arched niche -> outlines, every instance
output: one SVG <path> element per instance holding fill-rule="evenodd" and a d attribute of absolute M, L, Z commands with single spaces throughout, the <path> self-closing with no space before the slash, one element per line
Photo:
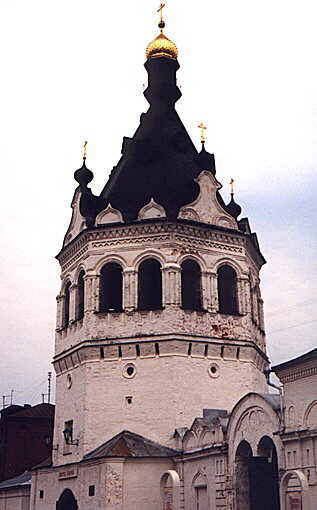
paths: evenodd
<path fill-rule="evenodd" d="M 192 486 L 194 503 L 194 508 L 198 510 L 209 510 L 210 508 L 208 491 L 208 487 L 207 478 L 205 474 L 199 471 L 195 476 L 192 482 Z"/>
<path fill-rule="evenodd" d="M 315 401 L 314 401 L 308 406 L 304 416 L 304 426 L 308 428 L 317 428 L 317 400 Z"/>
<path fill-rule="evenodd" d="M 78 505 L 73 493 L 70 489 L 65 489 L 62 493 L 59 499 L 56 503 L 56 510 L 78 510 Z"/>
<path fill-rule="evenodd" d="M 312 506 L 312 502 L 310 497 L 308 481 L 304 473 L 300 470 L 292 470 L 286 472 L 281 479 L 280 484 L 280 492 L 281 510 L 288 510 L 291 508 L 297 508 L 301 510 L 314 510 L 316 506 Z"/>
<path fill-rule="evenodd" d="M 169 470 L 162 474 L 160 481 L 161 503 L 161 510 L 180 510 L 180 479 L 178 473 L 174 470 Z"/>

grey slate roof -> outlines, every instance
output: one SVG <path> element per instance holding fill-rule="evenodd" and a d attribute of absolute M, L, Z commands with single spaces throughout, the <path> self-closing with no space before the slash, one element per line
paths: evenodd
<path fill-rule="evenodd" d="M 20 486 L 30 486 L 31 484 L 31 472 L 27 471 L 26 471 L 24 473 L 18 476 L 8 480 L 0 482 L 0 490 L 12 488 Z"/>
<path fill-rule="evenodd" d="M 87 460 L 106 457 L 171 457 L 179 453 L 177 450 L 161 445 L 142 436 L 129 431 L 124 430 L 91 452 L 85 455 L 83 461 Z"/>

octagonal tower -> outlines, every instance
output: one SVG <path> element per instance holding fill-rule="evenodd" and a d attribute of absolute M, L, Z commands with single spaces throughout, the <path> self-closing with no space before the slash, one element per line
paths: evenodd
<path fill-rule="evenodd" d="M 226 205 L 220 194 L 221 184 L 217 181 L 214 157 L 206 151 L 204 136 L 201 151 L 197 152 L 175 109 L 175 103 L 181 96 L 176 81 L 178 66 L 176 45 L 165 37 L 162 32 L 147 48 L 148 87 L 144 94 L 150 105 L 133 137 L 123 139 L 121 158 L 100 195 L 94 196 L 88 186 L 93 177 L 84 158 L 82 167 L 74 173 L 78 184 L 72 203 L 73 214 L 62 248 L 57 258 L 61 266 L 61 291 L 57 298 L 57 321 L 54 365 L 57 376 L 54 446 L 54 464 L 77 461 L 100 444 L 126 428 L 163 444 L 172 446 L 174 429 L 187 426 L 204 408 L 231 409 L 236 401 L 250 391 L 262 393 L 267 390 L 264 372 L 269 362 L 266 355 L 262 299 L 260 293 L 259 271 L 265 261 L 260 251 L 256 235 L 252 233 L 247 218 L 238 220 L 241 211 L 232 194 L 230 203 Z"/>

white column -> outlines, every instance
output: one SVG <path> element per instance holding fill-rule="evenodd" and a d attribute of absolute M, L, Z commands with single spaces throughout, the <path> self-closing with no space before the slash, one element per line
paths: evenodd
<path fill-rule="evenodd" d="M 217 274 L 212 272 L 210 274 L 210 285 L 211 305 L 211 312 L 216 313 L 217 313 L 219 309 L 218 290 L 218 285 Z"/>
<path fill-rule="evenodd" d="M 93 311 L 97 310 L 96 305 L 95 293 L 96 291 L 96 282 L 99 282 L 99 277 L 95 274 L 89 273 L 85 275 L 84 280 L 84 286 L 85 284 L 84 291 L 85 302 L 84 305 L 84 311 Z"/>
<path fill-rule="evenodd" d="M 76 317 L 76 311 L 77 291 L 77 284 L 71 284 L 70 289 L 69 288 L 70 292 L 69 313 L 69 323 L 71 323 L 75 321 Z"/>
<path fill-rule="evenodd" d="M 128 267 L 123 270 L 123 306 L 124 310 L 131 311 L 137 308 L 137 270 L 133 267 Z"/>
<path fill-rule="evenodd" d="M 211 273 L 207 271 L 203 271 L 201 274 L 201 279 L 202 301 L 202 305 L 204 310 L 208 310 L 211 311 L 211 277 L 212 279 Z"/>
<path fill-rule="evenodd" d="M 56 296 L 56 329 L 58 330 L 62 328 L 63 326 L 62 322 L 63 318 L 62 316 L 64 300 L 64 296 L 63 296 L 60 294 Z"/>
<path fill-rule="evenodd" d="M 248 297 L 247 295 L 249 291 L 248 290 L 248 284 L 249 282 L 247 278 L 239 278 L 238 281 L 238 292 L 239 312 L 242 314 L 246 314 L 248 311 Z"/>
<path fill-rule="evenodd" d="M 168 305 L 172 305 L 179 306 L 180 302 L 181 290 L 180 291 L 181 283 L 180 275 L 181 273 L 181 269 L 179 265 L 175 263 L 170 263 L 165 265 L 162 269 L 163 303 L 163 306 Z"/>

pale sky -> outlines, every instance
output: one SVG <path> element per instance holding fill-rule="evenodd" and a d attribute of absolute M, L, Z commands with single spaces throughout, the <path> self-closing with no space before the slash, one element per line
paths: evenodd
<path fill-rule="evenodd" d="M 46 389 L 47 372 L 52 369 L 55 320 L 55 299 L 60 287 L 59 266 L 54 257 L 60 249 L 71 215 L 70 203 L 76 186 L 72 173 L 81 165 L 81 148 L 85 139 L 89 141 L 87 165 L 96 175 L 91 185 L 94 194 L 100 193 L 110 171 L 119 159 L 123 136 L 132 136 L 147 105 L 142 93 L 146 79 L 144 65 L 146 45 L 158 34 L 156 11 L 160 2 L 154 0 L 0 0 L 1 81 L 0 136 L 2 195 L 0 204 L 2 224 L 1 289 L 1 322 L 0 399 L 14 389 L 15 403 L 38 403 Z M 268 352 L 274 365 L 316 347 L 317 305 L 316 227 L 317 137 L 316 1 L 270 0 L 202 0 L 198 1 L 168 0 L 166 10 L 166 34 L 178 45 L 180 69 L 177 78 L 183 95 L 176 107 L 195 144 L 199 147 L 198 122 L 207 124 L 207 149 L 215 154 L 218 180 L 223 184 L 223 198 L 229 199 L 229 181 L 232 176 L 236 182 L 236 197 L 258 238 L 267 263 L 261 272 L 266 321 Z"/>

